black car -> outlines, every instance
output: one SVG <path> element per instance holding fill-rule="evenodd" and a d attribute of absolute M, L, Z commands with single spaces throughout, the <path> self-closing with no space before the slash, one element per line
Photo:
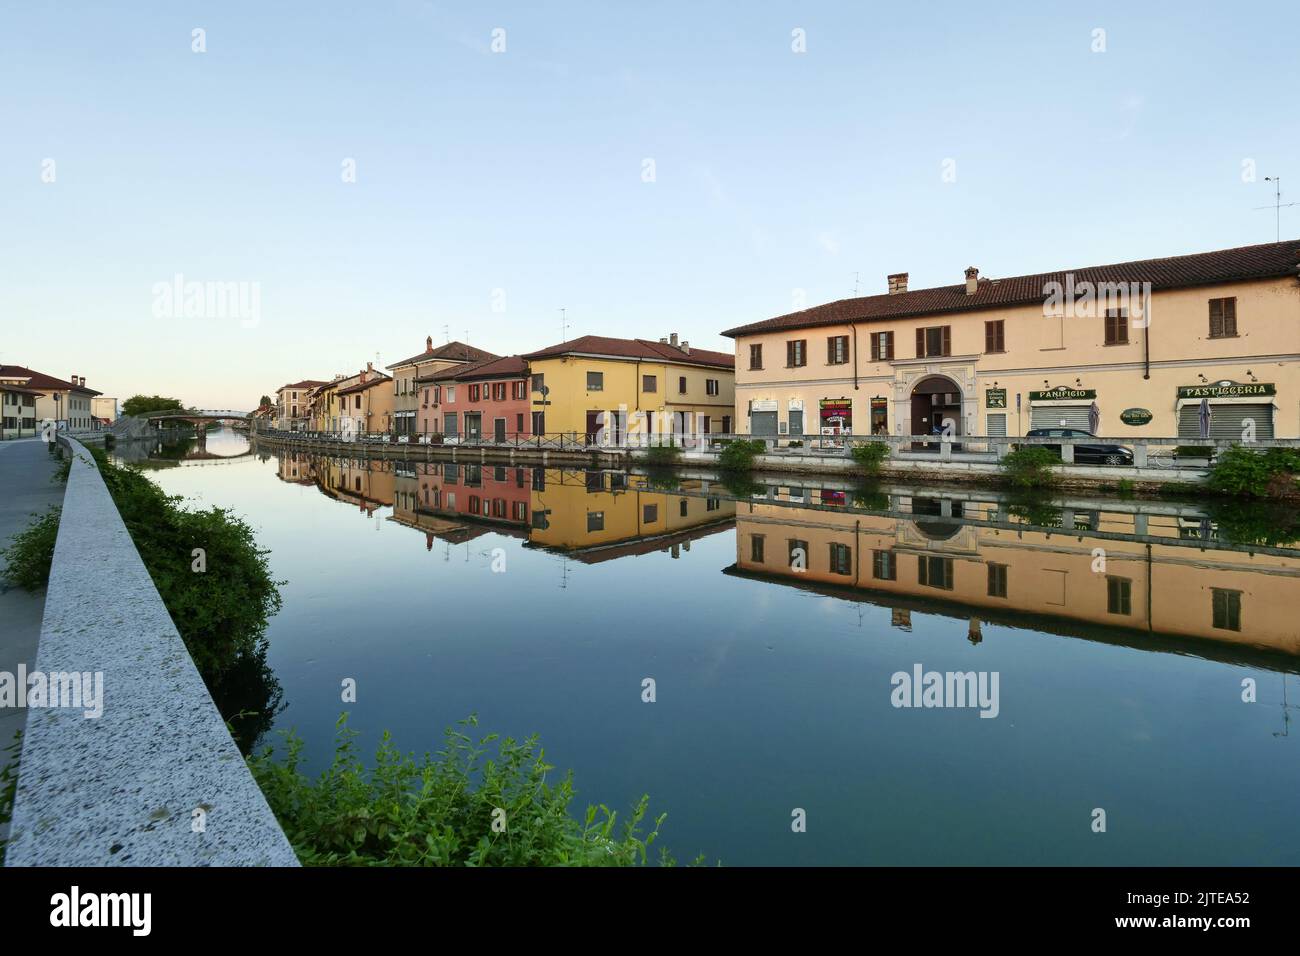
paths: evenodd
<path fill-rule="evenodd" d="M 1081 443 L 1073 445 L 1074 461 L 1079 464 L 1098 464 L 1116 466 L 1133 465 L 1133 454 L 1131 450 L 1122 446 L 1111 444 L 1090 444 Z M 1063 428 L 1039 428 L 1028 431 L 1026 437 L 1044 438 L 1053 437 L 1072 438 L 1076 439 L 1095 438 L 1091 433 L 1079 429 Z M 1025 447 L 1042 447 L 1050 450 L 1060 455 L 1061 445 L 1045 444 Z"/>

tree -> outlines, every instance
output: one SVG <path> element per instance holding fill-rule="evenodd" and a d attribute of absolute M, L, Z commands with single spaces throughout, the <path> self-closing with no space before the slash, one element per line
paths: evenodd
<path fill-rule="evenodd" d="M 126 400 L 121 407 L 123 415 L 131 416 L 149 413 L 173 411 L 181 412 L 186 411 L 185 406 L 177 399 L 155 395 L 147 396 L 137 394 Z"/>
<path fill-rule="evenodd" d="M 258 407 L 271 407 L 274 403 L 270 396 L 266 395 L 262 395 L 258 403 Z"/>

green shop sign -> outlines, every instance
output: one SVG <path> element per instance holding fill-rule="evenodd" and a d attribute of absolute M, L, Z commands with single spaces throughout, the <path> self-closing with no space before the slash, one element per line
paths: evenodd
<path fill-rule="evenodd" d="M 1028 392 L 1030 401 L 1081 400 L 1092 400 L 1096 398 L 1096 389 L 1082 389 L 1060 386 L 1049 390 Z"/>
<path fill-rule="evenodd" d="M 1003 409 L 1007 408 L 1007 390 L 1003 388 L 988 388 L 986 391 L 986 408 L 990 408 Z"/>
<path fill-rule="evenodd" d="M 1275 385 L 1271 383 L 1241 383 L 1225 380 L 1201 385 L 1180 386 L 1177 390 L 1177 397 L 1181 399 L 1189 399 L 1230 397 L 1275 396 Z"/>
<path fill-rule="evenodd" d="M 1135 407 L 1123 410 L 1120 415 L 1120 419 L 1123 424 L 1134 426 L 1139 426 L 1147 424 L 1153 419 L 1153 413 L 1148 409 Z"/>

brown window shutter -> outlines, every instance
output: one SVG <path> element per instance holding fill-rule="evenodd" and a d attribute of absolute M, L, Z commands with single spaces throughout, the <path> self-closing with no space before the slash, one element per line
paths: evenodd
<path fill-rule="evenodd" d="M 995 339 L 995 324 L 992 322 L 985 322 L 985 352 L 992 352 L 996 350 Z"/>
<path fill-rule="evenodd" d="M 925 329 L 919 327 L 916 331 L 916 357 L 925 357 Z"/>
<path fill-rule="evenodd" d="M 941 354 L 945 356 L 951 355 L 951 326 L 944 326 L 942 329 L 942 350 Z"/>
<path fill-rule="evenodd" d="M 894 350 L 893 343 L 894 333 L 890 330 L 889 332 L 883 333 L 885 345 L 886 358 L 890 360 L 894 359 Z"/>
<path fill-rule="evenodd" d="M 836 341 L 835 337 L 829 337 L 827 340 L 827 364 L 834 364 L 836 359 L 835 352 L 835 347 Z"/>
<path fill-rule="evenodd" d="M 1219 337 L 1223 335 L 1224 322 L 1223 305 L 1223 299 L 1211 299 L 1209 303 L 1209 315 L 1210 337 Z"/>
<path fill-rule="evenodd" d="M 1223 300 L 1223 334 L 1226 336 L 1235 336 L 1237 332 L 1235 309 L 1236 299 L 1234 296 Z"/>

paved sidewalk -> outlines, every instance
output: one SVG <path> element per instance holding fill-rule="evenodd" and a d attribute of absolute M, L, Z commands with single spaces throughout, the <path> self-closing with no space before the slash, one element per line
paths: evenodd
<path fill-rule="evenodd" d="M 0 540 L 0 547 L 7 547 L 13 535 L 27 527 L 33 515 L 63 501 L 64 486 L 51 480 L 58 460 L 51 456 L 47 444 L 38 439 L 0 441 Z M 30 670 L 35 660 L 45 601 L 45 591 L 27 592 L 3 579 L 3 562 L 0 560 L 0 671 L 15 675 L 21 662 Z M 17 731 L 25 725 L 26 709 L 2 708 L 0 712 L 0 770 L 9 762 L 8 747 Z"/>

